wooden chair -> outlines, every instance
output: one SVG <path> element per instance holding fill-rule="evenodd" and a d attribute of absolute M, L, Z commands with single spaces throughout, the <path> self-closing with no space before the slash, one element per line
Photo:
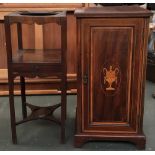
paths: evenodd
<path fill-rule="evenodd" d="M 66 77 L 67 73 L 66 62 L 67 38 L 67 25 L 66 12 L 32 12 L 24 11 L 22 12 L 16 12 L 5 16 L 5 23 L 6 45 L 7 52 L 8 68 L 9 92 L 10 111 L 11 119 L 12 141 L 15 145 L 17 143 L 16 126 L 22 123 L 38 119 L 43 119 L 53 121 L 61 126 L 61 142 L 64 143 L 65 139 L 65 130 L 66 108 Z M 37 77 L 35 76 L 42 77 L 47 77 L 56 76 L 61 79 L 60 87 L 61 89 L 61 103 L 52 106 L 46 107 L 35 106 L 31 104 L 26 102 L 25 87 L 25 77 Z M 22 39 L 22 24 L 36 24 L 34 23 L 42 25 L 48 23 L 57 23 L 61 28 L 61 49 L 36 50 L 38 49 L 24 49 Z M 20 78 L 21 89 L 22 109 L 23 118 L 20 122 L 16 122 L 15 114 L 14 97 L 14 80 L 18 75 Z M 11 39 L 11 24 L 17 24 L 18 48 L 18 49 L 15 55 L 13 53 Z M 61 106 L 61 119 L 57 120 L 53 115 L 54 110 L 55 110 Z M 27 107 L 31 108 L 31 113 L 28 117 L 27 112 Z"/>

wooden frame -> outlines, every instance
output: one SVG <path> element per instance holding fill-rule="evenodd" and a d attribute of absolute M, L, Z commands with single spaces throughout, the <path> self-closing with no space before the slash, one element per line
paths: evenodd
<path fill-rule="evenodd" d="M 61 126 L 61 130 L 60 135 L 61 143 L 65 143 L 65 130 L 66 110 L 67 72 L 66 55 L 67 57 L 67 19 L 66 12 L 65 11 L 61 12 L 57 12 L 51 13 L 47 12 L 47 16 L 42 15 L 42 12 L 38 12 L 39 16 L 33 13 L 27 12 L 29 13 L 19 12 L 10 14 L 7 16 L 5 16 L 5 23 L 6 45 L 7 57 L 8 71 L 9 93 L 10 112 L 11 120 L 12 141 L 15 145 L 17 142 L 16 126 L 23 123 L 30 121 L 39 119 L 48 120 L 56 123 Z M 33 78 L 37 76 L 38 77 L 48 77 L 55 76 L 60 79 L 59 89 L 61 90 L 61 102 L 57 104 L 46 107 L 42 106 L 36 106 L 26 102 L 26 98 L 25 77 L 31 77 Z M 61 30 L 60 36 L 61 40 L 61 47 L 58 49 L 25 49 L 23 45 L 23 41 L 22 36 L 25 33 L 22 33 L 22 23 L 27 24 L 38 24 L 43 25 L 49 23 L 55 23 L 59 25 Z M 20 77 L 20 85 L 22 105 L 22 109 L 23 119 L 17 122 L 16 119 L 14 101 L 14 80 L 16 77 Z M 11 28 L 12 24 L 17 24 L 17 34 L 18 46 L 17 51 L 14 55 L 13 50 L 13 46 L 11 38 L 12 34 Z M 56 119 L 53 115 L 53 112 L 61 105 L 60 120 Z M 27 107 L 31 109 L 31 113 L 29 116 L 27 113 Z"/>

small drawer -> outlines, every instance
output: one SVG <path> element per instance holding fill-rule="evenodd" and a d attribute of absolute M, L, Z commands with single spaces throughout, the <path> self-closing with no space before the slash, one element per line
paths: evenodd
<path fill-rule="evenodd" d="M 31 74 L 32 73 L 33 75 L 37 74 L 35 75 L 41 74 L 48 75 L 52 75 L 58 73 L 58 74 L 62 72 L 62 68 L 61 64 L 54 64 L 56 65 L 52 64 L 54 65 L 50 64 L 14 64 L 12 65 L 14 72 L 23 73 L 27 73 Z"/>

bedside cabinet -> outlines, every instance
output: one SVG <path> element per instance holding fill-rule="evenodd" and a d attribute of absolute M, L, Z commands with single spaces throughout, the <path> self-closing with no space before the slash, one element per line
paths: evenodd
<path fill-rule="evenodd" d="M 128 141 L 136 144 L 137 148 L 141 149 L 145 149 L 145 136 L 142 129 L 143 125 L 144 92 L 146 65 L 147 45 L 148 40 L 149 18 L 152 14 L 151 12 L 137 6 L 119 6 L 115 7 L 100 7 L 80 9 L 75 11 L 75 15 L 77 19 L 77 34 L 78 32 L 77 40 L 78 48 L 77 46 L 78 60 L 78 101 L 76 115 L 76 124 L 75 147 L 79 147 L 84 143 L 88 141 L 97 140 Z"/>

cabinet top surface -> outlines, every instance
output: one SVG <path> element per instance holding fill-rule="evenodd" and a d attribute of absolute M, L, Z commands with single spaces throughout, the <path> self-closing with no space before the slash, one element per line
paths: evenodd
<path fill-rule="evenodd" d="M 78 17 L 148 17 L 152 15 L 152 12 L 146 9 L 142 8 L 138 6 L 105 6 L 103 7 L 92 7 L 80 9 L 78 9 L 75 11 L 75 15 Z"/>

